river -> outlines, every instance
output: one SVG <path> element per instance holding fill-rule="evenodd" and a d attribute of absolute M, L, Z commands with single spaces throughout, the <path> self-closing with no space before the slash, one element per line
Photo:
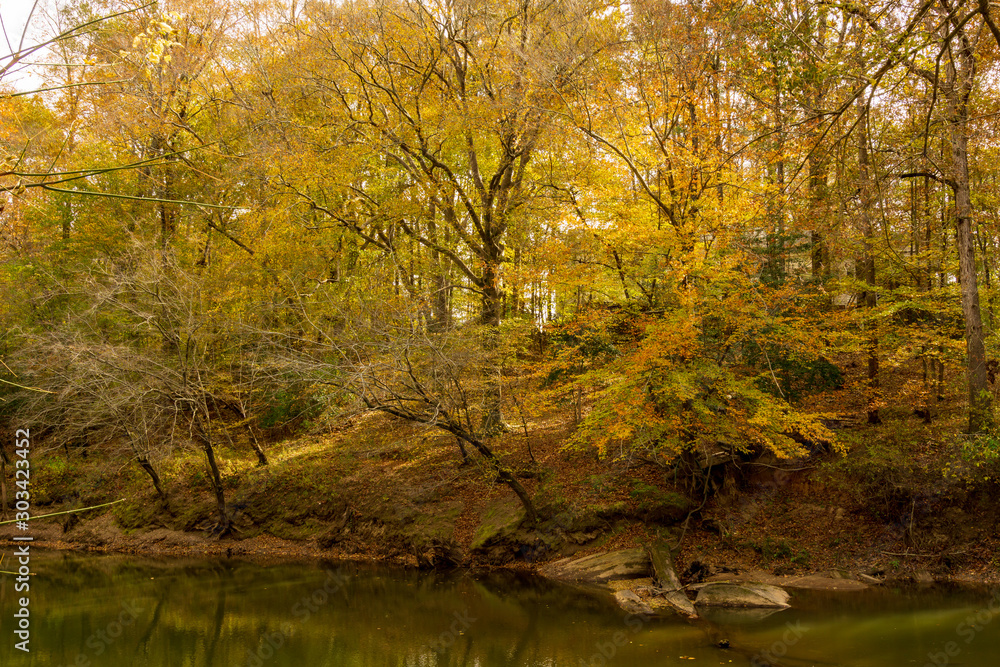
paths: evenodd
<path fill-rule="evenodd" d="M 630 617 L 615 610 L 605 599 L 531 576 L 513 573 L 419 572 L 350 563 L 287 563 L 264 565 L 231 560 L 163 560 L 111 555 L 35 552 L 29 601 L 29 653 L 17 649 L 15 613 L 20 607 L 13 577 L 4 574 L 0 587 L 0 664 L 4 667 L 354 667 L 512 666 L 580 667 L 590 665 L 787 665 L 996 667 L 1000 653 L 1000 623 L 990 610 L 991 590 L 886 587 L 858 593 L 794 594 L 795 608 L 768 615 L 721 613 L 710 616 L 711 625 Z M 713 643 L 721 637 L 729 640 L 730 649 L 719 648 Z"/>

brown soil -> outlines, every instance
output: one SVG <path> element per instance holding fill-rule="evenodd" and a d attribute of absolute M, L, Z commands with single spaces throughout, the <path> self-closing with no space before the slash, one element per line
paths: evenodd
<path fill-rule="evenodd" d="M 227 461 L 245 460 L 229 469 L 227 494 L 236 511 L 234 534 L 217 540 L 206 531 L 215 523 L 207 487 L 168 481 L 171 497 L 169 511 L 139 481 L 127 502 L 109 512 L 81 520 L 40 521 L 32 530 L 38 547 L 165 555 L 200 555 L 258 559 L 315 557 L 389 561 L 407 566 L 435 567 L 462 566 L 530 569 L 559 556 L 643 546 L 657 539 L 682 540 L 677 559 L 678 572 L 699 561 L 709 572 L 727 569 L 764 571 L 779 575 L 845 570 L 883 577 L 988 582 L 1000 582 L 999 513 L 988 501 L 995 496 L 991 482 L 970 483 L 967 477 L 942 482 L 938 472 L 949 423 L 923 428 L 921 445 L 901 465 L 879 463 L 863 481 L 855 476 L 870 463 L 862 443 L 888 436 L 855 424 L 847 435 L 847 457 L 826 451 L 793 463 L 762 459 L 713 470 L 708 494 L 655 464 L 638 459 L 600 460 L 591 452 L 564 451 L 563 444 L 574 425 L 565 414 L 556 412 L 528 424 L 533 462 L 522 429 L 513 430 L 493 443 L 509 467 L 518 472 L 544 517 L 558 516 L 535 527 L 523 525 L 520 505 L 512 492 L 475 463 L 463 464 L 454 440 L 433 430 L 375 415 L 360 416 L 328 436 L 305 438 L 271 447 L 272 466 L 253 468 L 251 452 L 224 452 Z M 125 479 L 102 480 L 107 490 L 127 485 Z M 53 503 L 34 511 L 57 511 L 64 505 Z M 0 526 L 0 537 L 13 535 L 13 526 Z M 84 505 L 112 498 L 83 496 Z"/>

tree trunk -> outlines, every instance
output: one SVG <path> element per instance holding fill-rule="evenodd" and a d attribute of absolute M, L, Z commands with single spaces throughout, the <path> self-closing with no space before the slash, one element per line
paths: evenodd
<path fill-rule="evenodd" d="M 809 160 L 808 180 L 809 186 L 809 208 L 813 226 L 811 234 L 811 273 L 814 280 L 820 283 L 830 276 L 828 241 L 826 237 L 827 217 L 824 212 L 827 200 L 827 158 L 822 153 L 818 145 L 815 145 Z M 821 57 L 825 53 L 826 38 L 828 25 L 826 8 L 819 4 L 815 9 L 814 18 L 810 9 L 804 16 L 808 30 L 814 30 L 815 38 L 815 51 Z M 810 104 L 814 110 L 822 107 L 826 92 L 825 82 L 821 79 L 817 79 L 810 90 L 811 95 Z M 814 122 L 810 131 L 811 139 L 818 142 L 821 135 L 819 124 Z M 811 21 L 815 18 L 815 27 L 807 26 Z"/>
<path fill-rule="evenodd" d="M 874 202 L 873 190 L 871 181 L 868 148 L 867 110 L 863 109 L 858 129 L 859 173 L 861 201 L 859 215 L 863 240 L 861 257 L 857 269 L 858 278 L 865 282 L 865 291 L 860 295 L 859 306 L 866 310 L 866 348 L 868 363 L 868 372 L 866 394 L 867 424 L 880 424 L 879 406 L 879 380 L 878 337 L 873 325 L 874 320 L 871 316 L 877 302 L 877 296 L 874 290 L 876 277 L 875 259 L 872 252 L 873 234 L 871 212 Z"/>
<path fill-rule="evenodd" d="M 160 201 L 157 205 L 160 228 L 160 238 L 161 246 L 166 248 L 174 238 L 177 230 L 177 212 L 174 204 L 168 204 L 164 201 Z M 166 162 L 162 168 L 162 179 L 157 185 L 154 196 L 162 200 L 174 200 L 172 164 L 177 158 L 169 155 L 165 158 Z M 157 135 L 153 137 L 152 149 L 155 154 L 171 153 L 172 148 L 171 139 Z"/>
<path fill-rule="evenodd" d="M 487 462 L 492 470 L 497 474 L 497 478 L 509 487 L 518 497 L 525 509 L 526 517 L 530 523 L 537 523 L 538 516 L 528 493 L 512 473 L 504 467 L 501 461 L 492 450 L 492 449 L 478 438 L 469 433 L 463 428 L 451 422 L 440 424 L 441 428 L 450 432 L 458 438 L 473 446 Z"/>
<path fill-rule="evenodd" d="M 252 447 L 258 458 L 258 467 L 264 467 L 269 465 L 269 461 L 251 426 L 248 425 L 247 429 L 250 436 L 250 442 Z"/>
<path fill-rule="evenodd" d="M 499 344 L 497 338 L 502 315 L 503 303 L 503 292 L 499 285 L 499 260 L 486 260 L 483 272 L 483 289 L 481 323 L 488 328 L 484 335 L 484 345 L 489 355 L 494 356 Z M 495 359 L 490 364 L 489 375 L 486 380 L 482 419 L 480 433 L 487 435 L 496 435 L 507 431 L 502 412 L 502 382 L 500 376 L 501 371 L 499 361 Z"/>
<path fill-rule="evenodd" d="M 130 448 L 135 456 L 138 464 L 147 474 L 150 478 L 158 495 L 165 504 L 168 502 L 167 496 L 163 488 L 158 474 L 148 459 L 148 450 L 145 446 L 141 448 L 136 445 L 136 441 L 130 432 L 126 429 L 128 443 Z"/>
<path fill-rule="evenodd" d="M 159 496 L 165 504 L 167 501 L 167 495 L 162 487 L 160 479 L 157 472 L 147 458 L 136 458 L 140 466 L 149 476 Z"/>
<path fill-rule="evenodd" d="M 209 433 L 207 423 L 203 422 L 200 413 L 194 416 L 197 436 L 200 441 L 206 457 L 211 477 L 213 490 L 216 498 L 219 517 L 219 522 L 213 531 L 216 536 L 221 537 L 231 532 L 231 525 L 220 471 L 215 456 L 214 450 Z"/>
<path fill-rule="evenodd" d="M 215 531 L 220 537 L 230 532 L 231 527 L 230 524 L 221 476 L 214 454 L 214 449 L 209 439 L 205 439 L 203 443 L 203 448 L 206 455 L 212 478 L 213 488 L 216 498 L 217 504 L 217 508 L 220 518 L 219 523 Z"/>
<path fill-rule="evenodd" d="M 992 399 L 988 386 L 986 355 L 976 269 L 975 248 L 972 230 L 972 213 L 968 158 L 968 95 L 971 90 L 974 67 L 974 55 L 963 48 L 961 52 L 964 67 L 958 72 L 950 61 L 947 70 L 949 84 L 946 89 L 949 106 L 949 140 L 951 149 L 952 169 L 950 184 L 955 198 L 956 238 L 959 260 L 959 276 L 967 349 L 967 369 L 969 404 L 969 431 L 974 434 L 988 429 L 993 424 Z"/>
<path fill-rule="evenodd" d="M 694 619 L 698 616 L 697 611 L 685 593 L 676 572 L 672 552 L 665 544 L 657 544 L 647 548 L 659 588 L 664 590 L 663 597 L 677 612 Z"/>
<path fill-rule="evenodd" d="M 467 465 L 471 463 L 471 459 L 465 445 L 464 441 L 460 438 L 456 436 L 456 442 L 459 448 L 462 455 L 462 466 Z"/>
<path fill-rule="evenodd" d="M 499 272 L 500 262 L 492 259 L 487 259 L 484 264 L 482 280 L 482 309 L 480 322 L 484 325 L 494 327 L 499 326 L 502 316 L 503 294 L 499 284 Z"/>
<path fill-rule="evenodd" d="M 431 265 L 431 273 L 430 288 L 432 292 L 430 296 L 431 312 L 430 330 L 436 332 L 447 331 L 451 326 L 451 319 L 450 306 L 448 302 L 448 283 L 445 264 L 440 252 L 436 249 L 432 249 L 430 253 Z M 440 243 L 436 221 L 437 208 L 433 200 L 429 206 L 427 227 L 430 240 L 435 244 Z"/>
<path fill-rule="evenodd" d="M 248 439 L 258 459 L 258 467 L 263 467 L 269 465 L 267 457 L 253 429 L 252 420 L 248 417 L 247 412 L 243 405 L 242 401 L 235 401 L 235 405 L 245 423 L 246 430 L 248 435 Z"/>
<path fill-rule="evenodd" d="M 61 206 L 62 218 L 62 240 L 69 240 L 71 233 L 73 217 L 73 206 L 71 201 L 64 201 Z"/>
<path fill-rule="evenodd" d="M 992 398 L 987 382 L 986 354 L 977 281 L 975 254 L 972 233 L 971 207 L 967 179 L 964 184 L 958 182 L 954 187 L 956 206 L 957 243 L 959 256 L 960 285 L 967 349 L 967 365 L 969 400 L 969 432 L 974 433 L 983 431 L 992 424 Z M 956 160 L 960 152 L 965 159 L 964 146 L 955 148 Z"/>

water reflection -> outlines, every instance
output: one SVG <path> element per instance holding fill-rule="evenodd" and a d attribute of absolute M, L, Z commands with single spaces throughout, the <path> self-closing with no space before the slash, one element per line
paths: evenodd
<path fill-rule="evenodd" d="M 422 573 L 339 563 L 259 565 L 230 561 L 170 561 L 70 554 L 35 554 L 31 597 L 32 653 L 15 651 L 11 630 L 16 599 L 12 580 L 0 583 L 1 664 L 5 666 L 142 667 L 316 667 L 339 666 L 476 667 L 703 664 L 744 665 L 762 657 L 784 665 L 923 665 L 954 642 L 959 652 L 949 663 L 993 667 L 1000 642 L 1000 623 L 981 623 L 968 642 L 956 629 L 988 601 L 989 592 L 878 590 L 863 594 L 797 595 L 796 608 L 764 617 L 716 615 L 712 624 L 641 620 L 616 613 L 606 601 L 582 592 L 518 574 Z M 730 650 L 714 646 L 721 636 L 730 641 Z"/>

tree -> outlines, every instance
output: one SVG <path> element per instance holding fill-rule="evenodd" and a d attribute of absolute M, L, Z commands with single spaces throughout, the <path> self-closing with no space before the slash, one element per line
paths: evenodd
<path fill-rule="evenodd" d="M 331 145 L 316 135 L 313 145 L 318 152 L 334 149 L 333 155 L 354 154 L 355 178 L 338 175 L 309 183 L 285 174 L 289 186 L 331 222 L 360 235 L 364 241 L 394 255 L 400 254 L 399 235 L 411 239 L 456 268 L 481 300 L 479 322 L 494 326 L 503 318 L 506 240 L 516 226 L 529 224 L 524 215 L 540 188 L 530 167 L 533 158 L 545 149 L 549 122 L 545 112 L 588 55 L 584 31 L 588 8 L 536 2 L 472 4 L 382 1 L 343 7 L 315 8 L 305 46 L 296 56 L 301 62 L 299 93 L 285 93 L 294 99 L 318 96 L 337 113 L 328 119 L 338 128 L 339 143 Z M 307 117 L 304 124 L 330 137 L 330 128 Z M 301 111 L 313 117 L 316 109 L 307 107 Z"/>
<path fill-rule="evenodd" d="M 316 336 L 292 337 L 281 331 L 261 332 L 267 341 L 273 378 L 331 385 L 352 396 L 365 407 L 453 434 L 467 461 L 466 444 L 478 454 L 488 471 L 517 495 L 529 521 L 535 522 L 539 516 L 530 496 L 508 464 L 498 455 L 478 429 L 483 413 L 493 408 L 494 387 L 489 374 L 494 350 L 484 348 L 478 338 L 485 325 L 432 333 L 421 323 L 413 303 L 385 292 L 385 280 L 379 280 L 379 271 L 374 267 L 356 283 L 353 293 L 343 296 L 331 291 L 314 295 L 311 322 L 323 321 L 320 312 L 336 312 L 337 327 L 316 328 Z"/>
<path fill-rule="evenodd" d="M 859 306 L 872 313 L 877 305 L 876 284 L 876 266 L 873 251 L 874 226 L 872 220 L 875 197 L 870 170 L 869 156 L 868 107 L 863 105 L 859 112 L 861 116 L 857 131 L 858 161 L 860 200 L 858 212 L 860 229 L 862 236 L 862 251 L 856 267 L 856 273 L 859 280 L 863 282 L 865 289 L 859 297 Z M 873 317 L 868 319 L 866 340 L 867 372 L 866 420 L 870 424 L 882 423 L 879 413 L 879 368 L 877 332 L 874 327 Z"/>
<path fill-rule="evenodd" d="M 40 171 L 25 169 L 22 160 L 30 142 L 12 149 L 6 148 L 0 166 L 0 192 L 20 195 L 29 189 L 43 187 L 54 182 L 64 182 L 83 179 L 93 175 L 117 170 L 133 168 L 137 165 L 119 165 L 113 168 L 102 167 L 84 168 L 62 173 L 53 162 Z M 47 48 L 61 48 L 98 29 L 104 24 L 134 12 L 136 8 L 125 9 L 104 15 L 87 14 L 72 21 L 53 37 L 25 46 L 30 22 L 26 24 L 17 48 L 11 48 L 10 52 L 0 57 L 0 85 L 6 76 L 25 66 L 28 58 Z M 70 79 L 55 86 L 38 90 L 14 92 L 0 91 L 0 100 L 8 100 L 41 93 L 69 89 L 81 86 L 95 85 L 95 82 L 81 82 Z M 17 118 L 16 112 L 12 117 Z"/>
<path fill-rule="evenodd" d="M 636 231 L 626 220 L 645 221 L 654 228 L 644 234 L 656 260 L 647 265 L 648 279 L 636 276 L 633 283 L 651 309 L 663 304 L 675 287 L 662 272 L 664 268 L 674 274 L 673 281 L 684 282 L 698 242 L 720 229 L 729 183 L 738 179 L 729 168 L 724 114 L 729 110 L 724 96 L 726 74 L 722 57 L 735 41 L 730 30 L 738 15 L 723 8 L 704 9 L 693 3 L 668 4 L 638 3 L 630 20 L 622 20 L 618 35 L 608 37 L 610 43 L 601 55 L 605 69 L 604 76 L 593 83 L 578 81 L 566 110 L 569 122 L 592 142 L 598 151 L 625 167 L 615 186 L 632 187 L 643 206 L 629 216 L 622 215 L 623 227 L 634 239 Z M 622 264 L 620 246 L 607 242 L 616 267 Z M 647 247 L 637 247 L 638 256 L 647 255 Z M 620 271 L 628 272 L 627 260 Z"/>
<path fill-rule="evenodd" d="M 453 320 L 448 296 L 456 287 L 479 296 L 478 322 L 496 328 L 507 310 L 514 315 L 520 309 L 518 293 L 507 294 L 505 268 L 511 260 L 509 238 L 522 236 L 535 224 L 544 187 L 531 162 L 549 148 L 549 109 L 590 55 L 586 21 L 596 8 L 563 3 L 495 2 L 484 4 L 380 1 L 341 7 L 315 6 L 303 40 L 288 58 L 298 63 L 297 86 L 281 94 L 282 99 L 316 101 L 292 106 L 286 114 L 306 130 L 295 164 L 318 164 L 314 177 L 301 178 L 288 168 L 278 176 L 296 196 L 324 219 L 392 257 L 400 268 L 400 281 L 414 298 L 426 298 L 432 309 L 430 326 L 442 330 Z M 484 433 L 503 428 L 499 395 L 484 416 Z M 414 277 L 414 256 L 430 279 Z M 337 164 L 326 164 L 331 155 Z"/>
<path fill-rule="evenodd" d="M 905 31 L 893 41 L 897 44 L 904 41 L 913 26 L 919 25 L 926 15 L 936 20 L 927 22 L 926 42 L 906 51 L 890 51 L 890 38 L 885 27 L 860 5 L 843 6 L 845 13 L 856 15 L 865 22 L 886 50 L 893 54 L 883 68 L 896 62 L 904 65 L 910 73 L 925 80 L 935 93 L 928 110 L 928 120 L 937 106 L 937 96 L 942 95 L 944 103 L 942 118 L 946 127 L 950 155 L 935 176 L 948 185 L 953 195 L 962 307 L 965 330 L 970 433 L 980 432 L 992 426 L 992 395 L 989 390 L 985 342 L 980 304 L 974 239 L 969 171 L 969 109 L 981 60 L 979 53 L 983 26 L 976 30 L 976 16 L 985 21 L 989 13 L 976 8 L 968 11 L 961 3 L 955 4 L 943 0 L 939 3 L 924 2 L 913 13 Z M 926 140 L 923 155 L 928 157 Z"/>
<path fill-rule="evenodd" d="M 39 432 L 47 430 L 55 441 L 68 442 L 83 438 L 102 437 L 111 443 L 122 440 L 162 497 L 167 496 L 152 461 L 168 457 L 178 446 L 195 446 L 204 454 L 218 513 L 217 534 L 223 535 L 232 529 L 215 444 L 217 430 L 214 417 L 225 400 L 221 387 L 228 386 L 213 359 L 224 355 L 230 331 L 224 320 L 212 315 L 212 308 L 203 309 L 211 291 L 204 277 L 186 270 L 148 245 L 120 249 L 116 263 L 92 267 L 86 275 L 77 274 L 64 289 L 84 288 L 89 298 L 71 311 L 61 313 L 62 322 L 36 331 L 21 331 L 24 341 L 10 363 L 41 390 L 20 400 L 21 419 Z"/>

